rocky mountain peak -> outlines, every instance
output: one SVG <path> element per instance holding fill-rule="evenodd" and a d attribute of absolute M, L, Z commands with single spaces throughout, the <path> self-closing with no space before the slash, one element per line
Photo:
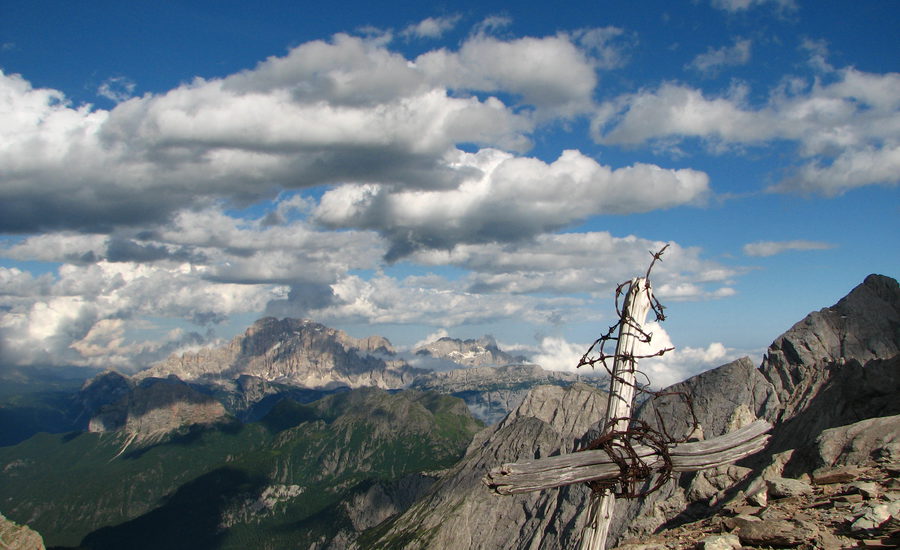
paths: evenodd
<path fill-rule="evenodd" d="M 443 337 L 435 341 L 420 347 L 415 350 L 416 355 L 445 359 L 466 367 L 498 366 L 525 362 L 525 358 L 520 356 L 514 356 L 500 350 L 495 339 L 490 334 L 480 338 L 463 340 L 449 337 Z"/>
<path fill-rule="evenodd" d="M 876 359 L 887 360 L 900 354 L 900 286 L 894 279 L 880 275 L 869 275 L 864 281 L 834 305 L 811 313 L 779 337 L 770 345 L 761 365 L 761 371 L 774 387 L 784 410 L 783 415 L 792 416 L 805 409 L 813 396 L 817 395 L 826 384 L 836 376 L 847 377 L 854 368 L 858 369 Z M 867 383 L 861 371 L 852 375 L 858 383 Z M 848 384 L 848 390 L 860 384 Z M 877 368 L 868 371 L 884 370 Z"/>
<path fill-rule="evenodd" d="M 138 374 L 139 378 L 151 376 L 164 377 L 173 373 L 183 380 L 208 382 L 231 380 L 241 375 L 252 375 L 267 381 L 277 381 L 308 388 L 356 387 L 369 386 L 394 389 L 407 386 L 416 375 L 427 371 L 412 367 L 402 360 L 392 358 L 395 352 L 389 341 L 382 337 L 355 338 L 342 331 L 330 328 L 307 319 L 279 319 L 268 317 L 259 320 L 227 345 L 174 355 L 162 362 Z"/>
<path fill-rule="evenodd" d="M 766 366 L 773 369 L 784 369 L 794 365 L 844 361 L 854 359 L 862 363 L 876 357 L 888 358 L 900 353 L 900 287 L 895 279 L 873 274 L 834 305 L 810 314 L 773 342 L 768 351 L 765 361 Z"/>

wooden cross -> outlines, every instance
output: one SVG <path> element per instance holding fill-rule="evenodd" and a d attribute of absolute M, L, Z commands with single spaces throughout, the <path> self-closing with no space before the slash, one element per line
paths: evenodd
<path fill-rule="evenodd" d="M 500 494 L 514 494 L 551 488 L 582 482 L 622 479 L 623 471 L 620 461 L 603 448 L 503 465 L 490 471 L 483 481 Z M 646 340 L 642 326 L 652 305 L 652 293 L 648 278 L 634 278 L 630 283 L 622 309 L 607 408 L 603 421 L 603 433 L 613 437 L 629 429 L 635 389 L 635 367 L 637 361 L 634 354 L 637 343 Z M 767 443 L 771 426 L 768 422 L 760 420 L 711 440 L 671 445 L 666 449 L 668 461 L 661 456 L 658 450 L 646 445 L 632 446 L 632 454 L 651 471 L 658 471 L 667 466 L 674 472 L 697 471 L 733 462 L 763 449 Z M 581 550 L 604 550 L 615 500 L 615 496 L 607 489 L 600 492 L 592 491 L 588 519 L 581 538 Z"/>

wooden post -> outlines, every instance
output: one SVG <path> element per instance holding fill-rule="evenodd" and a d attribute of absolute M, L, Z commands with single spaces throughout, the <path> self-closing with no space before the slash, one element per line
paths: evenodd
<path fill-rule="evenodd" d="M 603 435 L 612 431 L 626 431 L 629 425 L 635 390 L 635 366 L 634 351 L 642 336 L 641 330 L 651 306 L 651 290 L 648 279 L 643 278 L 633 278 L 623 303 L 622 315 L 612 372 L 607 408 L 604 418 Z M 604 494 L 592 493 L 587 523 L 582 534 L 581 550 L 604 550 L 611 518 L 615 503 L 615 496 L 607 490 Z"/>

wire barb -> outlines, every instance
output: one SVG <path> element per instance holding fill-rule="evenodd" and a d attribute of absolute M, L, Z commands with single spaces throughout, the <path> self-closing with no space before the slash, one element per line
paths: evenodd
<path fill-rule="evenodd" d="M 635 355 L 630 353 L 608 354 L 604 351 L 606 344 L 618 341 L 617 333 L 626 325 L 634 332 L 638 341 L 648 344 L 652 341 L 652 333 L 646 331 L 629 315 L 625 313 L 619 301 L 630 281 L 617 285 L 615 296 L 615 306 L 619 319 L 606 333 L 592 343 L 575 367 L 589 366 L 595 369 L 599 364 L 605 369 L 612 381 L 634 388 L 636 395 L 647 395 L 651 402 L 667 396 L 676 396 L 684 402 L 690 414 L 692 427 L 683 438 L 677 438 L 670 434 L 658 407 L 654 407 L 658 428 L 653 428 L 646 422 L 633 418 L 609 420 L 608 426 L 614 426 L 618 421 L 627 420 L 628 426 L 627 430 L 611 431 L 589 442 L 583 450 L 603 449 L 620 468 L 620 476 L 608 480 L 587 482 L 589 486 L 596 494 L 613 490 L 618 497 L 634 498 L 646 495 L 660 489 L 672 476 L 672 459 L 667 449 L 672 445 L 685 442 L 699 426 L 691 397 L 683 392 L 655 392 L 650 390 L 650 380 L 646 373 L 634 368 L 638 360 L 662 356 L 675 348 L 668 347 L 647 355 Z M 669 245 L 665 244 L 658 252 L 650 252 L 652 259 L 646 273 L 643 291 L 646 292 L 657 322 L 665 321 L 664 307 L 651 292 L 650 273 Z M 649 446 L 661 460 L 662 466 L 652 469 L 647 465 L 646 458 L 642 459 L 633 448 L 638 445 Z M 618 375 L 608 363 L 609 359 L 624 361 L 631 366 L 636 379 L 632 382 Z M 657 480 L 648 488 L 639 490 L 638 486 L 655 475 Z M 646 383 L 638 383 L 636 378 L 639 374 Z"/>

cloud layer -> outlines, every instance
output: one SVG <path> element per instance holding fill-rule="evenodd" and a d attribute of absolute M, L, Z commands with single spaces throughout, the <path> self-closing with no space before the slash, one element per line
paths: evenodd
<path fill-rule="evenodd" d="M 493 15 L 460 34 L 463 16 L 430 17 L 398 30 L 307 41 L 247 69 L 218 78 L 195 78 L 169 90 L 141 94 L 136 81 L 118 74 L 103 81 L 96 92 L 108 109 L 73 104 L 62 91 L 34 86 L 27 76 L 0 71 L 0 306 L 0 361 L 9 364 L 68 364 L 141 367 L 170 352 L 216 338 L 216 328 L 236 317 L 263 315 L 306 317 L 333 324 L 414 325 L 430 331 L 513 320 L 539 327 L 597 320 L 615 285 L 645 271 L 652 252 L 669 245 L 664 261 L 654 268 L 656 292 L 664 300 L 707 300 L 732 297 L 745 269 L 711 255 L 693 243 L 642 238 L 643 224 L 614 235 L 603 222 L 643 214 L 714 208 L 722 186 L 693 160 L 698 156 L 742 155 L 779 148 L 795 158 L 784 171 L 779 167 L 756 191 L 837 196 L 863 186 L 897 184 L 900 171 L 900 75 L 831 67 L 824 43 L 807 40 L 801 45 L 809 63 L 763 91 L 735 78 L 724 88 L 704 87 L 669 77 L 639 85 L 620 72 L 641 43 L 635 32 L 619 27 L 582 28 L 538 36 L 513 36 L 511 19 Z M 759 41 L 744 34 L 686 54 L 672 67 L 706 84 L 756 61 Z M 723 343 L 685 349 L 650 365 L 664 381 L 732 355 Z M 743 254 L 762 258 L 787 251 L 829 248 L 823 240 L 746 243 Z M 737 17 L 762 5 L 787 13 L 796 8 L 791 1 L 715 0 L 710 4 Z M 565 363 L 576 348 L 563 339 L 544 338 L 535 354 L 547 367 Z M 589 128 L 594 144 L 570 137 Z M 451 35 L 463 37 L 456 42 L 434 42 Z"/>

